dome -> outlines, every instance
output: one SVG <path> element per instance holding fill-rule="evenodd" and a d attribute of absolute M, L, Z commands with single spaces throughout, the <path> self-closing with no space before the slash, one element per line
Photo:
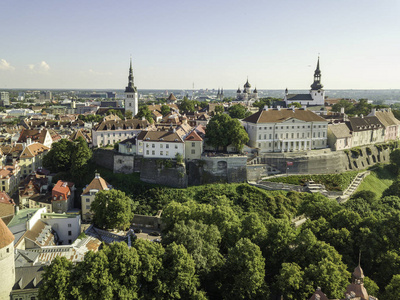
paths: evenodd
<path fill-rule="evenodd" d="M 247 81 L 249 80 L 247 80 L 244 86 L 244 88 L 251 88 L 251 84 Z"/>
<path fill-rule="evenodd" d="M 13 242 L 15 238 L 2 219 L 0 217 L 0 248 L 2 248 L 9 245 Z"/>
<path fill-rule="evenodd" d="M 258 92 L 256 87 L 253 92 L 253 93 L 257 93 Z"/>
<path fill-rule="evenodd" d="M 241 93 L 240 87 L 239 89 L 238 87 L 237 93 Z"/>
<path fill-rule="evenodd" d="M 362 269 L 360 265 L 359 265 L 354 269 L 353 276 L 356 278 L 364 278 L 363 270 Z"/>

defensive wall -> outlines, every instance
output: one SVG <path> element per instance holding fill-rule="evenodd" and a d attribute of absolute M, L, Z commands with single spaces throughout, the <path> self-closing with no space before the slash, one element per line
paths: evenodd
<path fill-rule="evenodd" d="M 187 187 L 188 183 L 186 172 L 186 168 L 184 164 L 177 164 L 175 160 L 168 159 L 149 159 L 141 158 L 140 175 L 140 180 L 147 183 L 164 185 L 172 187 L 182 188 Z"/>
<path fill-rule="evenodd" d="M 248 163 L 247 170 L 247 177 L 249 181 L 255 181 L 260 179 L 265 176 L 274 174 L 276 170 L 289 175 L 302 174 L 321 174 L 340 173 L 351 170 L 362 170 L 372 166 L 378 163 L 389 163 L 391 149 L 387 146 L 385 150 L 382 146 L 368 145 L 370 146 L 357 147 L 357 151 L 343 150 L 345 151 L 333 151 L 329 149 L 315 150 L 307 152 L 297 153 L 277 153 L 265 154 L 255 158 Z"/>
<path fill-rule="evenodd" d="M 93 150 L 93 159 L 95 163 L 103 167 L 108 169 L 113 170 L 114 166 L 114 150 L 112 149 L 108 149 L 98 148 Z"/>

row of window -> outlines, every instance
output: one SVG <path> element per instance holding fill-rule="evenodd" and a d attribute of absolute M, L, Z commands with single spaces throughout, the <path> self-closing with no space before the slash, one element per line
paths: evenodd
<path fill-rule="evenodd" d="M 285 136 L 282 132 L 279 136 L 282 140 L 284 138 L 288 139 L 289 137 L 289 133 L 286 133 Z M 313 138 L 317 138 L 316 137 L 320 138 L 321 136 L 321 132 L 313 132 Z M 301 133 L 301 137 L 299 131 L 296 135 L 296 138 L 305 138 L 305 132 Z M 295 133 L 291 133 L 290 136 L 290 138 L 295 138 Z M 258 137 L 259 140 L 263 139 L 262 138 L 262 134 L 259 134 Z M 264 134 L 263 137 L 264 140 L 268 139 L 267 138 L 267 134 Z M 322 132 L 322 137 L 325 137 L 327 133 L 323 132 Z M 307 133 L 307 138 L 311 137 L 310 136 L 310 132 Z M 272 134 L 269 134 L 269 139 L 272 139 Z M 275 139 L 278 139 L 278 134 L 275 134 Z"/>
<path fill-rule="evenodd" d="M 164 144 L 160 143 L 159 145 L 162 150 L 164 146 Z M 151 147 L 154 148 L 156 147 L 156 144 L 152 143 L 154 144 L 151 144 Z M 166 144 L 165 147 L 167 149 L 169 149 L 169 144 Z M 150 144 L 146 144 L 146 148 L 149 148 L 150 146 Z M 178 149 L 178 145 L 176 143 L 175 148 L 176 149 Z"/>
<path fill-rule="evenodd" d="M 308 147 L 309 143 L 308 141 L 300 141 L 302 142 L 297 141 L 295 142 L 284 142 L 278 144 L 278 142 L 276 142 L 274 143 L 274 147 L 277 149 L 287 148 L 288 147 L 292 147 L 296 146 L 297 149 L 300 145 L 302 149 L 304 146 Z M 324 141 L 313 141 L 312 144 L 313 146 L 318 145 L 323 145 L 325 144 Z M 263 144 L 265 147 L 267 143 L 258 143 L 258 147 L 261 148 L 262 148 Z M 269 142 L 268 145 L 269 148 L 271 148 L 273 143 Z M 278 145 L 280 144 L 280 146 Z"/>
<path fill-rule="evenodd" d="M 300 125 L 296 126 L 288 125 L 290 126 L 276 126 L 275 129 L 286 129 L 284 130 L 291 129 L 299 129 L 303 128 L 303 129 L 307 128 L 311 128 L 310 124 L 309 126 L 308 124 L 306 128 L 306 125 L 298 126 Z M 273 130 L 273 127 L 258 127 L 258 131 L 259 130 Z M 328 126 L 326 125 L 313 125 L 313 128 L 325 128 Z M 256 126 L 252 126 L 251 125 L 252 130 L 255 127 L 257 128 Z"/>

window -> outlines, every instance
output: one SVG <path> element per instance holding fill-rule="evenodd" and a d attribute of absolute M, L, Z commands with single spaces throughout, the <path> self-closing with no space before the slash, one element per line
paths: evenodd
<path fill-rule="evenodd" d="M 71 244 L 72 244 L 72 240 L 68 240 L 68 243 Z"/>
<path fill-rule="evenodd" d="M 160 144 L 160 148 L 163 148 L 163 144 Z"/>
<path fill-rule="evenodd" d="M 195 147 L 195 142 L 192 142 L 192 147 Z"/>
<path fill-rule="evenodd" d="M 72 235 L 72 231 L 68 231 L 68 236 L 71 236 Z"/>
<path fill-rule="evenodd" d="M 270 135 L 269 133 L 269 139 L 273 138 L 272 137 L 271 133 Z"/>
<path fill-rule="evenodd" d="M 195 149 L 192 149 L 191 152 L 191 154 L 195 154 Z"/>
<path fill-rule="evenodd" d="M 152 144 L 152 148 L 155 148 L 155 144 Z"/>
<path fill-rule="evenodd" d="M 288 133 L 286 133 L 286 138 L 288 138 Z"/>
<path fill-rule="evenodd" d="M 146 155 L 149 155 L 149 150 L 146 150 Z"/>
<path fill-rule="evenodd" d="M 166 151 L 166 156 L 168 156 L 169 155 L 169 151 Z"/>
<path fill-rule="evenodd" d="M 166 148 L 168 149 L 169 148 L 169 144 L 166 144 Z"/>
<path fill-rule="evenodd" d="M 153 149 L 152 151 L 152 155 L 155 155 L 155 151 Z"/>
<path fill-rule="evenodd" d="M 6 250 L 7 254 L 8 253 L 10 252 L 8 247 Z"/>
<path fill-rule="evenodd" d="M 90 210 L 88 209 L 90 209 L 90 205 L 86 205 L 86 209 Z"/>
<path fill-rule="evenodd" d="M 90 200 L 89 198 L 86 198 L 86 201 L 87 203 L 91 201 Z"/>
<path fill-rule="evenodd" d="M 175 145 L 175 149 L 178 149 L 178 145 Z"/>
<path fill-rule="evenodd" d="M 160 151 L 160 155 L 162 156 L 163 155 L 163 151 Z"/>
<path fill-rule="evenodd" d="M 72 224 L 68 224 L 68 227 L 72 227 Z"/>
<path fill-rule="evenodd" d="M 261 139 L 261 134 L 259 134 L 258 139 Z"/>

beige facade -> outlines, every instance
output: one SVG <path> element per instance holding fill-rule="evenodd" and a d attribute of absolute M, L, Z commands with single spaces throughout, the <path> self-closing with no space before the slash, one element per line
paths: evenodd
<path fill-rule="evenodd" d="M 386 142 L 385 141 L 385 129 L 383 125 L 376 116 L 371 116 L 367 117 L 359 117 L 349 118 L 349 124 L 352 131 L 352 145 L 353 147 Z"/>
<path fill-rule="evenodd" d="M 0 172 L 0 187 L 1 191 L 3 191 L 11 195 L 17 190 L 20 179 L 20 167 L 16 164 L 13 166 L 7 166 L 1 167 Z"/>
<path fill-rule="evenodd" d="M 185 159 L 188 160 L 192 160 L 201 159 L 201 157 L 203 150 L 203 139 L 199 136 L 195 130 L 194 130 L 186 137 L 184 141 L 185 147 Z"/>
<path fill-rule="evenodd" d="M 45 154 L 47 154 L 50 149 L 46 146 L 42 144 L 38 143 L 34 143 L 25 147 L 25 148 L 21 154 L 19 161 L 19 165 L 21 169 L 21 175 L 24 177 L 35 171 L 40 167 L 42 167 L 43 158 Z"/>
<path fill-rule="evenodd" d="M 336 151 L 353 148 L 352 147 L 353 143 L 351 142 L 353 141 L 352 136 L 350 129 L 346 123 L 341 123 L 337 124 L 329 124 L 328 127 L 328 144 L 332 150 L 336 150 Z"/>
<path fill-rule="evenodd" d="M 265 109 L 243 120 L 244 126 L 249 136 L 249 146 L 254 147 L 259 149 L 260 153 L 271 152 L 288 152 L 305 151 L 313 149 L 327 148 L 327 136 L 328 122 L 321 117 L 306 109 L 271 109 L 265 108 Z"/>
<path fill-rule="evenodd" d="M 87 222 L 91 221 L 93 217 L 93 213 L 90 208 L 91 204 L 95 199 L 96 194 L 100 191 L 103 190 L 108 190 L 112 189 L 112 186 L 107 183 L 104 179 L 99 176 L 101 175 L 97 173 L 96 172 L 95 177 L 92 181 L 84 190 L 81 196 L 82 219 L 82 221 Z"/>

